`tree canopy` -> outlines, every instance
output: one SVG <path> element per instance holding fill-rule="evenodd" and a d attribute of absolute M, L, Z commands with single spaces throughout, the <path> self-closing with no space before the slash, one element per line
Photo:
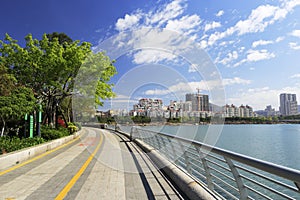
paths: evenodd
<path fill-rule="evenodd" d="M 53 33 L 51 34 L 44 34 L 41 40 L 35 39 L 29 33 L 25 38 L 26 43 L 24 47 L 20 46 L 17 41 L 12 38 L 7 34 L 3 41 L 0 40 L 0 60 L 1 72 L 6 70 L 5 75 L 1 75 L 0 86 L 0 92 L 4 94 L 9 94 L 12 89 L 6 89 L 7 82 L 12 85 L 14 81 L 23 88 L 23 92 L 28 95 L 26 87 L 32 91 L 37 103 L 42 103 L 45 114 L 44 123 L 47 121 L 49 123 L 53 122 L 53 117 L 56 106 L 60 106 L 65 99 L 73 94 L 74 90 L 74 84 L 79 72 L 83 68 L 87 68 L 84 70 L 99 70 L 99 77 L 97 77 L 97 83 L 94 96 L 94 102 L 102 106 L 102 99 L 113 97 L 112 87 L 113 85 L 109 83 L 110 79 L 116 72 L 113 62 L 102 52 L 95 53 L 91 49 L 91 44 L 87 42 L 74 41 L 63 33 Z M 20 92 L 20 88 L 14 92 Z"/>

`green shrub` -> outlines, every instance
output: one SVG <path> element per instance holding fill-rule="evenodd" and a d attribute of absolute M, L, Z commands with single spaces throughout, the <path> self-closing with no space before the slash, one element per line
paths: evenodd
<path fill-rule="evenodd" d="M 74 123 L 69 122 L 68 125 L 68 129 L 70 134 L 72 134 L 76 132 L 77 130 L 78 132 L 78 127 L 73 124 Z"/>
<path fill-rule="evenodd" d="M 15 136 L 13 137 L 8 136 L 0 137 L 0 155 L 4 153 L 7 153 L 25 148 L 37 145 L 45 142 L 51 140 L 57 139 L 66 136 L 70 135 L 70 133 L 68 129 L 61 127 L 58 129 L 51 128 L 47 126 L 42 126 L 41 129 L 41 137 L 25 138 L 20 138 Z M 76 129 L 77 127 L 73 125 Z"/>
<path fill-rule="evenodd" d="M 43 138 L 47 141 L 56 139 L 66 136 L 70 135 L 68 129 L 61 127 L 59 129 L 55 129 L 47 126 L 42 126 L 41 131 L 41 137 Z"/>
<path fill-rule="evenodd" d="M 11 137 L 5 136 L 7 137 L 0 137 L 0 154 L 7 153 L 25 148 L 37 145 L 45 142 L 45 140 L 44 139 L 39 137 L 29 138 L 24 138 L 20 139 L 19 137 Z"/>

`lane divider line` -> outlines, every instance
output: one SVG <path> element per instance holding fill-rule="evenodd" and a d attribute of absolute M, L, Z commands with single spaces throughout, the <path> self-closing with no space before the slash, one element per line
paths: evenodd
<path fill-rule="evenodd" d="M 73 177 L 69 182 L 61 191 L 56 197 L 55 200 L 61 200 L 65 198 L 65 197 L 78 180 L 80 177 L 84 172 L 90 163 L 101 146 L 103 141 L 103 134 L 100 134 L 100 140 L 97 146 L 93 152 L 86 161 L 76 174 Z"/>
<path fill-rule="evenodd" d="M 58 147 L 54 149 L 48 151 L 33 158 L 23 162 L 8 169 L 0 172 L 0 176 L 1 176 L 7 173 L 17 169 L 34 161 L 44 157 L 49 154 L 54 152 L 80 139 L 81 136 L 78 136 L 78 137 Z"/>

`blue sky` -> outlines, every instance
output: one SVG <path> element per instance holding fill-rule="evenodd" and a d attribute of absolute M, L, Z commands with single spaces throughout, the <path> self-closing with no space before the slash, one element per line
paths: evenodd
<path fill-rule="evenodd" d="M 31 32 L 36 39 L 41 37 L 43 33 L 63 32 L 75 39 L 92 42 L 95 50 L 105 49 L 103 44 L 112 37 L 117 40 L 125 32 L 131 32 L 131 38 L 124 41 L 131 49 L 117 57 L 116 67 L 119 73 L 112 81 L 116 84 L 116 90 L 118 97 L 113 103 L 115 108 L 123 104 L 130 105 L 139 98 L 143 97 L 162 98 L 166 105 L 169 100 L 184 100 L 185 92 L 196 92 L 196 88 L 200 88 L 203 93 L 211 93 L 210 78 L 204 73 L 195 69 L 195 64 L 182 57 L 185 45 L 189 47 L 195 45 L 200 49 L 206 52 L 211 61 L 210 65 L 217 71 L 224 87 L 225 103 L 238 105 L 243 104 L 249 104 L 256 110 L 261 109 L 270 104 L 278 110 L 279 94 L 283 92 L 296 93 L 300 102 L 300 0 L 286 0 L 244 1 L 228 0 L 196 1 L 192 0 L 158 1 L 148 1 L 144 0 L 132 1 L 117 0 L 113 1 L 80 1 L 72 0 L 65 1 L 51 0 L 39 1 L 35 0 L 21 1 L 2 1 L 1 9 L 0 35 L 2 40 L 6 32 L 22 43 L 25 35 Z M 182 37 L 186 38 L 182 45 L 170 51 L 171 47 L 165 41 Z M 148 30 L 149 35 L 138 30 Z M 105 108 L 109 107 L 108 103 Z"/>

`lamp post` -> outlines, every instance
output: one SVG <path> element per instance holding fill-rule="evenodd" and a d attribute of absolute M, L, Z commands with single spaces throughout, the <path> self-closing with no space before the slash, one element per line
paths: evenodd
<path fill-rule="evenodd" d="M 56 103 L 55 106 L 56 104 L 55 113 L 55 128 L 58 129 L 58 101 L 55 97 L 55 101 Z"/>
<path fill-rule="evenodd" d="M 42 121 L 42 106 L 39 101 L 38 107 L 38 111 L 36 113 L 36 134 L 39 136 L 37 137 L 41 137 L 40 124 Z"/>

